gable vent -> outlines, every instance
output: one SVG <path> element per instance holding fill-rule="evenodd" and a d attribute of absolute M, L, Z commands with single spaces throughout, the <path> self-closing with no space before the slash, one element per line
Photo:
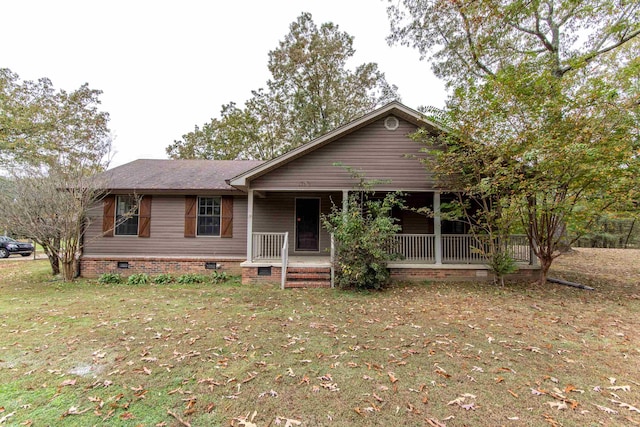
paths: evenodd
<path fill-rule="evenodd" d="M 384 124 L 385 128 L 390 131 L 392 131 L 396 130 L 399 126 L 399 121 L 396 117 L 392 116 L 390 116 L 385 119 Z"/>

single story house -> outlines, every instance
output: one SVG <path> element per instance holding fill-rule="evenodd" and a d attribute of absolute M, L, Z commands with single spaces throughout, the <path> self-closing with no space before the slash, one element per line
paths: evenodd
<path fill-rule="evenodd" d="M 90 212 L 81 259 L 81 276 L 96 277 L 103 273 L 206 273 L 213 269 L 241 274 L 243 283 L 277 282 L 284 287 L 331 286 L 331 236 L 321 227 L 320 216 L 330 212 L 332 204 L 343 205 L 358 182 L 343 165 L 362 172 L 368 180 L 379 180 L 374 189 L 381 192 L 400 190 L 407 194 L 406 203 L 413 207 L 430 207 L 435 213 L 433 219 L 409 210 L 396 213 L 402 231 L 394 239 L 404 258 L 389 265 L 393 279 L 425 279 L 486 280 L 491 276 L 481 256 L 474 249 L 474 238 L 463 223 L 441 220 L 438 214 L 440 205 L 453 195 L 436 185 L 434 177 L 416 157 L 424 156 L 420 145 L 409 137 L 420 127 L 435 133 L 443 131 L 418 112 L 397 102 L 392 102 L 270 161 L 166 160 L 137 160 L 105 172 L 107 194 L 101 205 Z M 513 236 L 508 247 L 519 264 L 519 275 L 532 276 L 537 266 L 524 236 Z M 133 215 L 127 215 L 133 206 Z"/>

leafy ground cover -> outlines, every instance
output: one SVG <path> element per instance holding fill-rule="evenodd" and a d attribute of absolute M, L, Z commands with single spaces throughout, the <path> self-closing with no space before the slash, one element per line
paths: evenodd
<path fill-rule="evenodd" d="M 0 425 L 41 425 L 202 426 L 206 425 L 269 426 L 429 425 L 434 426 L 559 425 L 639 425 L 640 417 L 640 251 L 580 249 L 560 259 L 551 275 L 595 286 L 593 292 L 557 285 L 540 286 L 525 284 L 426 283 L 394 286 L 388 292 L 358 293 L 319 289 L 281 291 L 275 286 L 246 287 L 233 280 L 217 285 L 105 285 L 89 280 L 69 284 L 48 279 L 46 261 L 4 261 L 0 263 Z"/>

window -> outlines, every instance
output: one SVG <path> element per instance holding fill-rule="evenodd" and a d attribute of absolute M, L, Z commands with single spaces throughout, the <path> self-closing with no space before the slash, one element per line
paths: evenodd
<path fill-rule="evenodd" d="M 198 204 L 197 227 L 197 235 L 202 236 L 220 236 L 220 224 L 221 202 L 220 197 L 198 197 Z"/>
<path fill-rule="evenodd" d="M 116 205 L 116 214 L 115 219 L 116 223 L 115 232 L 116 235 L 138 235 L 138 229 L 139 217 L 137 204 L 135 198 L 132 196 L 117 196 Z"/>

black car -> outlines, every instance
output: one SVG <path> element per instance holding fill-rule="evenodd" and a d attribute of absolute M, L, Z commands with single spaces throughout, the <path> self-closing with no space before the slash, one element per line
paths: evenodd
<path fill-rule="evenodd" d="M 9 237 L 5 236 L 0 236 L 0 258 L 7 258 L 11 255 L 15 254 L 19 254 L 23 256 L 27 256 L 31 255 L 34 251 L 34 247 L 31 243 L 19 242 Z"/>

